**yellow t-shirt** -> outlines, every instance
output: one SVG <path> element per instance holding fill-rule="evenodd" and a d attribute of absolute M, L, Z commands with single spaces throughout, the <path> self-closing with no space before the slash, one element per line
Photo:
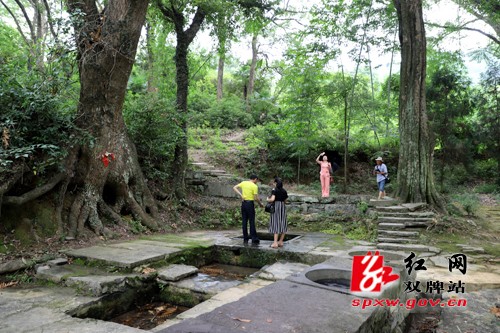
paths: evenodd
<path fill-rule="evenodd" d="M 251 200 L 253 201 L 255 197 L 254 196 L 258 194 L 258 186 L 254 183 L 251 181 L 244 181 L 236 185 L 242 189 L 242 192 L 243 200 Z"/>

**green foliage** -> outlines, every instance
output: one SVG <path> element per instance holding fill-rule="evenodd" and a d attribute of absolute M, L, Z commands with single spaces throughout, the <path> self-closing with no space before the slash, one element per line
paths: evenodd
<path fill-rule="evenodd" d="M 133 219 L 125 219 L 127 220 L 129 225 L 129 229 L 132 233 L 136 234 L 140 234 L 146 231 L 147 229 L 146 227 L 142 225 L 140 221 Z"/>
<path fill-rule="evenodd" d="M 227 128 L 231 129 L 238 128 L 247 128 L 252 126 L 256 122 L 252 115 L 246 112 L 245 107 L 245 103 L 237 97 L 233 96 L 221 100 L 219 103 L 214 102 L 203 112 L 199 112 L 192 115 L 191 120 L 192 127 L 201 127 L 205 126 L 213 128 Z"/>
<path fill-rule="evenodd" d="M 477 193 L 490 194 L 500 194 L 500 186 L 496 184 L 492 183 L 486 183 L 484 184 L 479 185 L 473 190 Z"/>
<path fill-rule="evenodd" d="M 178 116 L 173 105 L 170 101 L 163 99 L 156 94 L 148 94 L 146 95 L 139 95 L 128 101 L 124 109 L 124 118 L 129 132 L 136 146 L 140 162 L 147 178 L 158 180 L 165 180 L 169 175 L 169 164 L 172 160 L 176 143 L 184 135 L 181 129 L 178 125 Z"/>
<path fill-rule="evenodd" d="M 29 81 L 21 75 L 14 75 L 14 70 L 0 63 L 0 128 L 3 132 L 3 136 L 8 138 L 0 150 L 0 172 L 4 171 L 14 164 L 25 163 L 35 174 L 42 173 L 48 168 L 55 168 L 66 155 L 66 148 L 76 142 L 75 134 L 76 130 L 73 124 L 73 119 L 74 106 L 66 102 L 64 96 L 60 90 L 65 79 L 49 73 L 29 72 Z"/>
<path fill-rule="evenodd" d="M 228 229 L 238 227 L 241 225 L 241 212 L 239 207 L 233 207 L 235 208 L 221 210 L 219 209 L 205 209 L 201 215 L 199 216 L 197 220 L 203 228 L 212 229 Z"/>
<path fill-rule="evenodd" d="M 366 213 L 369 207 L 367 202 L 363 201 L 359 202 L 357 206 L 361 213 L 362 212 L 364 214 Z"/>
<path fill-rule="evenodd" d="M 457 204 L 465 211 L 467 215 L 471 216 L 475 216 L 477 213 L 479 209 L 480 203 L 479 199 L 476 194 L 470 193 L 465 193 L 461 194 L 453 195 L 452 199 L 455 204 Z"/>
<path fill-rule="evenodd" d="M 342 225 L 338 224 L 332 224 L 329 229 L 326 229 L 320 231 L 323 233 L 335 235 L 343 235 L 343 230 Z"/>

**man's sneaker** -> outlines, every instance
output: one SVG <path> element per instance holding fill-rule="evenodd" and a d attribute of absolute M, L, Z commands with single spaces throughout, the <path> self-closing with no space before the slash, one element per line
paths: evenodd
<path fill-rule="evenodd" d="M 248 238 L 244 238 L 243 242 L 246 244 L 250 241 L 249 240 Z"/>
<path fill-rule="evenodd" d="M 258 239 L 254 239 L 256 240 L 252 240 L 252 244 L 259 244 L 260 242 L 260 240 Z"/>

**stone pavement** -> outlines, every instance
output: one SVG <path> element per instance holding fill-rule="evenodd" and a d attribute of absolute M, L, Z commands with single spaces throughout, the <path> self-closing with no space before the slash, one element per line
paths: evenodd
<path fill-rule="evenodd" d="M 366 251 L 375 249 L 375 245 L 366 242 L 340 241 L 333 236 L 319 233 L 303 234 L 299 238 L 286 242 L 284 249 L 270 249 L 271 241 L 263 240 L 259 246 L 244 246 L 238 231 L 227 231 L 219 232 L 205 231 L 187 233 L 180 235 L 155 235 L 145 239 L 67 251 L 69 257 L 82 259 L 99 265 L 95 267 L 81 266 L 77 264 L 58 266 L 62 263 L 38 267 L 39 277 L 57 283 L 55 285 L 0 289 L 0 333 L 57 332 L 145 332 L 139 329 L 99 320 L 74 318 L 67 314 L 89 303 L 99 303 L 102 295 L 122 291 L 127 287 L 151 278 L 141 273 L 142 269 L 154 264 L 163 263 L 164 267 L 157 267 L 167 284 L 190 288 L 186 283 L 196 272 L 196 268 L 180 267 L 181 278 L 173 277 L 170 263 L 188 260 L 199 260 L 200 253 L 209 256 L 233 254 L 233 260 L 243 260 L 246 254 L 251 259 L 266 258 L 273 261 L 247 280 L 219 289 L 205 301 L 152 330 L 154 332 L 236 332 L 247 331 L 267 333 L 280 332 L 378 332 L 367 323 L 376 319 L 377 313 L 352 307 L 351 302 L 354 296 L 346 292 L 333 292 L 324 286 L 314 282 L 304 283 L 304 272 L 310 270 L 324 262 L 341 263 L 348 268 L 353 255 L 364 255 Z M 466 295 L 470 300 L 470 306 L 463 310 L 467 315 L 455 315 L 450 307 L 444 310 L 439 333 L 461 332 L 453 329 L 453 325 L 467 328 L 471 320 L 482 320 L 484 330 L 476 332 L 494 333 L 499 320 L 486 312 L 500 300 L 500 274 L 497 266 L 471 265 L 467 272 L 467 284 Z M 447 254 L 420 253 L 426 260 L 427 272 L 417 274 L 417 280 L 454 279 L 443 266 Z M 387 259 L 395 262 L 407 257 L 409 253 L 399 252 L 393 253 L 383 252 Z"/>

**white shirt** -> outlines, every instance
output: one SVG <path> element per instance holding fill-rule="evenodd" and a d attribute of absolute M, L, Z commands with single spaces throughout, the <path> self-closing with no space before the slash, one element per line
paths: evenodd
<path fill-rule="evenodd" d="M 377 174 L 377 182 L 379 182 L 383 180 L 385 180 L 386 177 L 388 177 L 388 171 L 386 165 L 382 163 L 381 165 L 376 165 L 374 169 L 376 171 L 384 172 L 385 173 L 384 175 L 380 174 Z"/>

